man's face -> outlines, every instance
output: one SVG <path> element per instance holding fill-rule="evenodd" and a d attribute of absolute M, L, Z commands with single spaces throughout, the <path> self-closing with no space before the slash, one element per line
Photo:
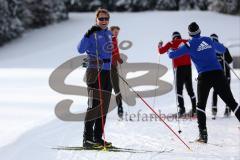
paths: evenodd
<path fill-rule="evenodd" d="M 114 29 L 112 32 L 113 36 L 118 37 L 119 31 L 118 29 Z"/>
<path fill-rule="evenodd" d="M 96 24 L 102 28 L 103 29 L 104 29 L 108 26 L 109 22 L 109 18 L 107 14 L 103 13 L 100 13 L 97 18 L 96 20 Z"/>

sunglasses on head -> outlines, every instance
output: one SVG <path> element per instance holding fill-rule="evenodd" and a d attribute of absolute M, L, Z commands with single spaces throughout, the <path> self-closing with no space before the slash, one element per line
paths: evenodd
<path fill-rule="evenodd" d="M 109 21 L 109 17 L 99 17 L 98 20 L 101 21 L 105 21 L 103 20 L 108 21 Z"/>

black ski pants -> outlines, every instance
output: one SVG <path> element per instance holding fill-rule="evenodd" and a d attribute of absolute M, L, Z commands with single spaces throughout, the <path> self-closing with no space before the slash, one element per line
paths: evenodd
<path fill-rule="evenodd" d="M 97 69 L 94 69 L 88 68 L 86 72 L 86 78 L 88 89 L 87 87 L 88 93 L 88 107 L 85 118 L 84 125 L 84 133 L 83 137 L 86 139 L 92 140 L 93 138 L 97 139 L 101 139 L 102 137 L 104 127 L 106 119 L 107 112 L 109 107 L 111 96 L 112 87 L 110 77 L 110 71 L 106 70 L 101 70 L 100 73 L 100 77 L 98 80 L 98 73 Z M 94 109 L 98 110 L 97 111 L 97 113 L 93 115 L 94 114 L 90 111 Z M 99 80 L 101 81 L 101 89 L 100 91 Z M 103 112 L 103 123 L 102 120 L 102 110 Z M 102 107 L 101 109 L 100 101 L 101 100 Z M 101 99 L 99 98 L 102 97 Z"/>
<path fill-rule="evenodd" d="M 193 90 L 192 81 L 192 72 L 191 65 L 188 65 L 184 66 L 180 66 L 176 68 L 176 81 L 177 91 L 178 107 L 180 107 L 180 109 L 185 109 L 184 103 L 183 92 L 183 86 L 185 85 L 187 92 L 191 100 L 192 105 L 192 109 L 195 110 L 196 110 L 196 98 Z"/>
<path fill-rule="evenodd" d="M 213 89 L 212 102 L 212 108 L 216 110 L 214 111 L 217 111 L 217 107 L 218 95 L 216 91 L 214 90 Z M 230 71 L 227 67 L 226 69 L 226 76 L 229 87 L 230 85 L 231 79 L 230 72 Z M 226 107 L 228 107 L 227 104 Z"/>
<path fill-rule="evenodd" d="M 118 70 L 117 65 L 112 65 L 111 68 L 111 81 L 114 92 L 115 92 L 117 105 L 118 107 L 122 107 L 122 97 L 120 92 L 119 79 L 119 74 Z"/>
<path fill-rule="evenodd" d="M 236 116 L 239 121 L 240 121 L 240 108 L 233 96 L 229 86 L 226 78 L 222 70 L 217 70 L 213 71 L 210 71 L 202 73 L 199 74 L 198 79 L 197 91 L 198 95 L 197 112 L 198 124 L 200 132 L 201 131 L 206 128 L 206 117 L 205 110 L 208 97 L 211 88 L 213 87 L 214 89 L 220 97 L 230 108 Z"/>

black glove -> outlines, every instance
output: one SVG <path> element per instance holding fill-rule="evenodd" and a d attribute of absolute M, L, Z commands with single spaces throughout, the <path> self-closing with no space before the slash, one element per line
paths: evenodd
<path fill-rule="evenodd" d="M 158 42 L 158 47 L 161 48 L 163 44 L 163 41 L 161 39 L 159 43 Z"/>
<path fill-rule="evenodd" d="M 85 68 L 87 68 L 88 64 L 88 60 L 89 59 L 85 58 L 83 60 L 82 66 Z"/>
<path fill-rule="evenodd" d="M 85 36 L 88 38 L 90 37 L 90 35 L 97 31 L 100 31 L 102 29 L 98 26 L 95 25 L 93 26 L 86 32 Z"/>

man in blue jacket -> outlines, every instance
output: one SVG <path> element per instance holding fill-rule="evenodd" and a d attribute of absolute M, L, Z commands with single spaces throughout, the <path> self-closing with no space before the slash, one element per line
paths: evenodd
<path fill-rule="evenodd" d="M 230 87 L 231 77 L 229 65 L 233 60 L 231 55 L 227 47 L 226 50 L 224 54 L 220 53 L 221 54 L 217 53 L 217 58 L 223 69 L 225 77 L 226 77 L 229 85 Z M 217 111 L 217 92 L 215 91 L 213 91 L 212 100 L 212 111 L 213 119 L 217 118 L 216 117 Z M 226 105 L 225 111 L 224 114 L 225 117 L 229 117 L 231 113 L 231 112 L 230 108 Z M 215 41 L 219 42 L 218 37 L 218 35 L 216 34 L 211 34 L 210 37 L 213 41 Z M 228 65 L 225 64 L 227 63 Z"/>
<path fill-rule="evenodd" d="M 110 101 L 112 88 L 110 76 L 111 65 L 112 49 L 112 33 L 108 29 L 109 20 L 110 16 L 108 11 L 104 9 L 98 9 L 96 12 L 96 25 L 92 26 L 87 32 L 82 39 L 78 46 L 78 50 L 80 54 L 87 52 L 87 58 L 88 64 L 86 72 L 86 81 L 88 88 L 88 107 L 86 115 L 84 124 L 83 143 L 83 147 L 87 148 L 91 148 L 100 149 L 104 147 L 109 147 L 113 144 L 110 143 L 101 138 L 104 137 L 104 127 L 107 113 Z M 93 109 L 97 109 L 96 115 L 92 113 Z"/>
<path fill-rule="evenodd" d="M 189 54 L 192 60 L 195 65 L 199 75 L 198 76 L 197 92 L 198 96 L 197 113 L 199 132 L 199 137 L 196 141 L 203 143 L 207 143 L 208 137 L 207 132 L 206 121 L 206 117 L 205 110 L 208 96 L 211 88 L 213 87 L 216 92 L 218 93 L 221 98 L 231 109 L 236 116 L 240 122 L 240 106 L 236 102 L 233 96 L 225 76 L 224 75 L 223 70 L 219 62 L 218 63 L 216 52 L 224 53 L 226 48 L 221 44 L 215 41 L 208 37 L 204 37 L 200 36 L 201 31 L 198 25 L 194 22 L 189 25 L 188 30 L 189 30 L 189 34 L 192 38 L 191 40 L 182 46 L 178 49 L 174 51 L 169 51 L 169 58 L 176 58 L 185 54 Z"/>

